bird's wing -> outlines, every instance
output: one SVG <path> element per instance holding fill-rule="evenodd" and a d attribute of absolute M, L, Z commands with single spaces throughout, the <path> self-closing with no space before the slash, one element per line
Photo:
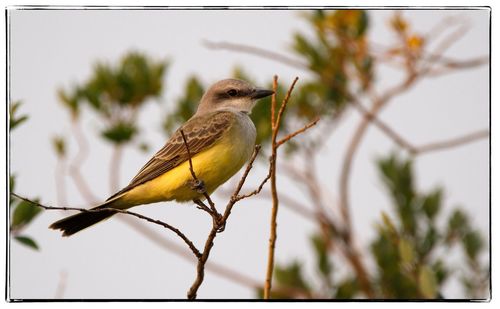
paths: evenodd
<path fill-rule="evenodd" d="M 171 170 L 189 159 L 188 153 L 180 131 L 184 132 L 191 156 L 192 157 L 206 149 L 212 145 L 231 127 L 235 120 L 235 116 L 232 112 L 224 111 L 220 111 L 201 116 L 194 117 L 189 120 L 171 136 L 170 140 L 144 165 L 128 185 L 124 188 L 107 199 L 109 200 L 126 192 Z"/>

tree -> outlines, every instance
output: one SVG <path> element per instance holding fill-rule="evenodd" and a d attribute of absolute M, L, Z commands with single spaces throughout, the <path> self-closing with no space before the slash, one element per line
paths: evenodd
<path fill-rule="evenodd" d="M 443 195 L 447 189 L 439 187 L 423 192 L 416 185 L 413 163 L 423 154 L 454 147 L 490 136 L 486 129 L 446 141 L 440 141 L 417 146 L 402 137 L 400 133 L 379 118 L 380 111 L 401 94 L 423 79 L 480 66 L 488 61 L 483 57 L 466 60 L 450 59 L 443 54 L 456 39 L 463 26 L 446 22 L 436 27 L 456 27 L 456 31 L 436 43 L 437 48 L 429 50 L 427 44 L 431 37 L 414 30 L 400 11 L 396 12 L 390 21 L 390 29 L 398 40 L 393 45 L 381 47 L 369 40 L 370 14 L 362 10 L 345 10 L 335 11 L 317 10 L 303 13 L 315 36 L 296 33 L 293 38 L 293 50 L 299 61 L 269 50 L 224 42 L 207 42 L 208 47 L 251 53 L 303 69 L 313 77 L 298 83 L 287 105 L 286 116 L 282 120 L 281 133 L 287 136 L 294 135 L 296 129 L 321 117 L 320 125 L 299 143 L 287 142 L 284 154 L 295 164 L 278 163 L 276 178 L 286 177 L 305 189 L 308 195 L 308 205 L 304 206 L 285 194 L 277 192 L 282 206 L 289 207 L 315 223 L 317 230 L 309 239 L 316 261 L 316 277 L 312 278 L 305 273 L 301 256 L 291 263 L 277 263 L 274 273 L 274 284 L 267 287 L 270 298 L 333 298 L 340 299 L 363 298 L 447 298 L 440 290 L 450 277 L 460 275 L 469 298 L 487 298 L 488 268 L 481 258 L 487 248 L 483 237 L 472 224 L 471 216 L 458 207 L 449 215 L 443 212 Z M 95 200 L 88 185 L 78 172 L 86 150 L 86 142 L 79 128 L 82 106 L 89 106 L 104 122 L 100 136 L 115 148 L 110 188 L 116 189 L 122 149 L 138 144 L 145 149 L 144 142 L 135 143 L 140 129 L 137 117 L 148 98 L 156 99 L 160 96 L 167 62 L 151 60 L 143 54 L 134 52 L 125 56 L 118 66 L 97 64 L 90 79 L 68 90 L 59 90 L 59 96 L 74 123 L 74 134 L 80 149 L 69 173 L 80 191 L 91 200 Z M 355 155 L 371 124 L 379 129 L 399 147 L 399 151 L 380 157 L 376 163 L 383 185 L 391 201 L 389 210 L 380 214 L 376 227 L 376 236 L 368 248 L 358 248 L 355 244 L 356 232 L 351 223 L 350 178 Z M 338 189 L 339 205 L 321 194 L 328 190 L 329 179 L 318 179 L 318 155 L 328 137 L 351 110 L 359 113 L 361 117 L 345 150 Z M 164 117 L 164 129 L 167 134 L 191 116 L 206 87 L 196 75 L 186 82 L 183 96 L 177 100 L 174 111 Z M 259 132 L 258 143 L 263 145 L 262 157 L 273 148 L 273 131 L 269 123 L 272 113 L 267 102 L 256 107 L 251 117 Z M 255 288 L 257 295 L 266 294 L 263 282 L 256 283 L 237 270 L 225 268 L 214 261 L 205 261 L 207 270 L 214 271 L 235 281 Z M 395 65 L 405 75 L 391 88 L 383 90 L 377 88 L 378 69 L 385 64 Z M 461 264 L 457 267 L 448 262 L 441 248 L 462 247 Z M 56 153 L 63 161 L 67 152 L 64 139 L 56 138 L 53 145 Z M 234 69 L 234 77 L 251 80 L 243 67 Z M 262 182 L 263 198 L 272 191 L 264 187 L 266 179 Z M 367 267 L 365 255 L 375 264 L 375 268 Z M 185 257 L 191 253 L 183 248 L 178 252 Z M 281 99 L 286 90 L 276 86 Z M 342 268 L 352 270 L 347 275 L 340 272 Z M 463 274 L 457 274 L 457 268 L 467 269 Z"/>

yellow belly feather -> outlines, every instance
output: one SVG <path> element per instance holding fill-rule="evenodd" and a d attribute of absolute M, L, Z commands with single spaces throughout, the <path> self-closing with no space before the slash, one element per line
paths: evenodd
<path fill-rule="evenodd" d="M 219 186 L 225 182 L 241 169 L 250 156 L 254 146 L 254 142 L 248 144 L 248 139 L 241 136 L 241 129 L 236 126 L 231 129 L 218 141 L 211 147 L 193 156 L 192 160 L 193 168 L 198 179 L 203 180 L 207 190 L 210 194 Z M 165 201 L 175 200 L 181 202 L 190 201 L 197 198 L 202 198 L 202 196 L 191 189 L 186 185 L 188 181 L 193 179 L 189 169 L 189 162 L 187 161 L 168 172 L 150 181 L 138 186 L 118 197 L 113 206 L 119 208 L 128 208 L 137 205 Z"/>

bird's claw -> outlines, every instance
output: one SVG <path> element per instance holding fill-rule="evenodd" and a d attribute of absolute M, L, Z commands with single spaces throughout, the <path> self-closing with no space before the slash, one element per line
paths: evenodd
<path fill-rule="evenodd" d="M 202 180 L 195 179 L 197 180 L 192 180 L 188 181 L 188 184 L 190 188 L 200 194 L 202 194 L 206 193 L 206 189 L 205 184 Z"/>

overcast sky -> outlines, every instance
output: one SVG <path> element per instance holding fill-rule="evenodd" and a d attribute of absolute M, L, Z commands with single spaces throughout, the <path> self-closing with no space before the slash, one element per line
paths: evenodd
<path fill-rule="evenodd" d="M 161 130 L 162 117 L 181 93 L 187 77 L 195 73 L 206 85 L 230 76 L 235 65 L 240 65 L 259 83 L 267 82 L 276 73 L 286 85 L 296 76 L 306 81 L 309 73 L 261 58 L 232 52 L 210 50 L 203 46 L 202 40 L 227 41 L 257 46 L 289 54 L 294 31 L 310 32 L 298 11 L 283 11 L 123 10 L 84 11 L 10 10 L 10 63 L 11 99 L 24 101 L 20 112 L 30 115 L 30 120 L 11 133 L 11 171 L 17 175 L 16 192 L 22 195 L 41 198 L 42 202 L 52 205 L 57 203 L 54 173 L 57 161 L 49 140 L 58 133 L 69 139 L 69 151 L 73 156 L 78 148 L 72 137 L 68 116 L 58 102 L 56 90 L 86 80 L 96 60 L 116 61 L 130 50 L 138 50 L 158 59 L 167 59 L 169 63 L 161 102 L 149 102 L 139 119 L 145 130 L 140 134 L 153 147 L 147 155 L 132 149 L 125 153 L 121 173 L 120 185 L 125 185 L 154 152 L 166 142 Z M 37 218 L 25 231 L 40 244 L 41 251 L 35 252 L 14 242 L 11 246 L 11 298 L 54 298 L 62 275 L 65 279 L 64 298 L 183 298 L 195 277 L 195 266 L 149 241 L 121 221 L 114 218 L 70 238 L 61 238 L 59 233 L 46 228 L 49 224 L 66 214 L 48 211 Z M 488 65 L 478 68 L 423 81 L 396 99 L 381 113 L 381 117 L 416 145 L 454 137 L 489 127 L 489 88 Z M 415 162 L 417 187 L 424 192 L 440 184 L 445 190 L 445 212 L 459 204 L 469 211 L 475 224 L 488 237 L 488 140 L 483 140 L 463 147 L 422 156 Z M 241 202 L 235 207 L 225 232 L 218 237 L 210 258 L 263 282 L 265 274 L 270 202 L 258 198 Z M 373 161 L 397 148 L 379 131 L 372 127 L 367 133 L 354 162 L 350 193 L 357 244 L 365 250 L 373 236 L 374 225 L 382 210 L 389 210 L 389 202 Z M 463 60 L 489 54 L 489 10 L 405 11 L 414 29 L 424 32 L 447 16 L 460 16 L 468 20 L 471 29 L 447 52 L 450 57 Z M 280 211 L 276 261 L 282 264 L 297 258 L 305 261 L 309 274 L 313 276 L 311 251 L 308 238 L 315 228 L 313 224 L 282 207 Z M 82 124 L 93 150 L 81 171 L 95 194 L 103 201 L 110 193 L 108 175 L 111 147 L 95 138 L 100 127 L 99 120 L 89 113 Z M 140 212 L 169 222 L 186 232 L 200 247 L 210 227 L 210 219 L 194 207 L 163 203 L 134 209 Z M 359 119 L 356 113 L 349 114 L 320 155 L 319 177 L 327 182 L 332 196 L 337 197 L 338 178 L 345 149 Z M 251 298 L 256 294 L 251 290 L 208 272 L 198 294 L 199 298 Z M 389 45 L 395 40 L 388 30 L 389 11 L 371 11 L 370 39 L 380 44 Z M 377 89 L 384 89 L 396 83 L 399 76 L 390 69 L 379 72 Z M 68 178 L 68 202 L 70 206 L 89 207 Z M 280 177 L 280 189 L 300 200 L 307 200 L 300 190 Z M 451 283 L 445 291 L 448 298 L 464 296 L 456 284 Z M 261 167 L 256 169 L 248 183 L 255 184 L 266 174 Z M 215 201 L 221 206 L 226 198 L 216 195 Z"/>

